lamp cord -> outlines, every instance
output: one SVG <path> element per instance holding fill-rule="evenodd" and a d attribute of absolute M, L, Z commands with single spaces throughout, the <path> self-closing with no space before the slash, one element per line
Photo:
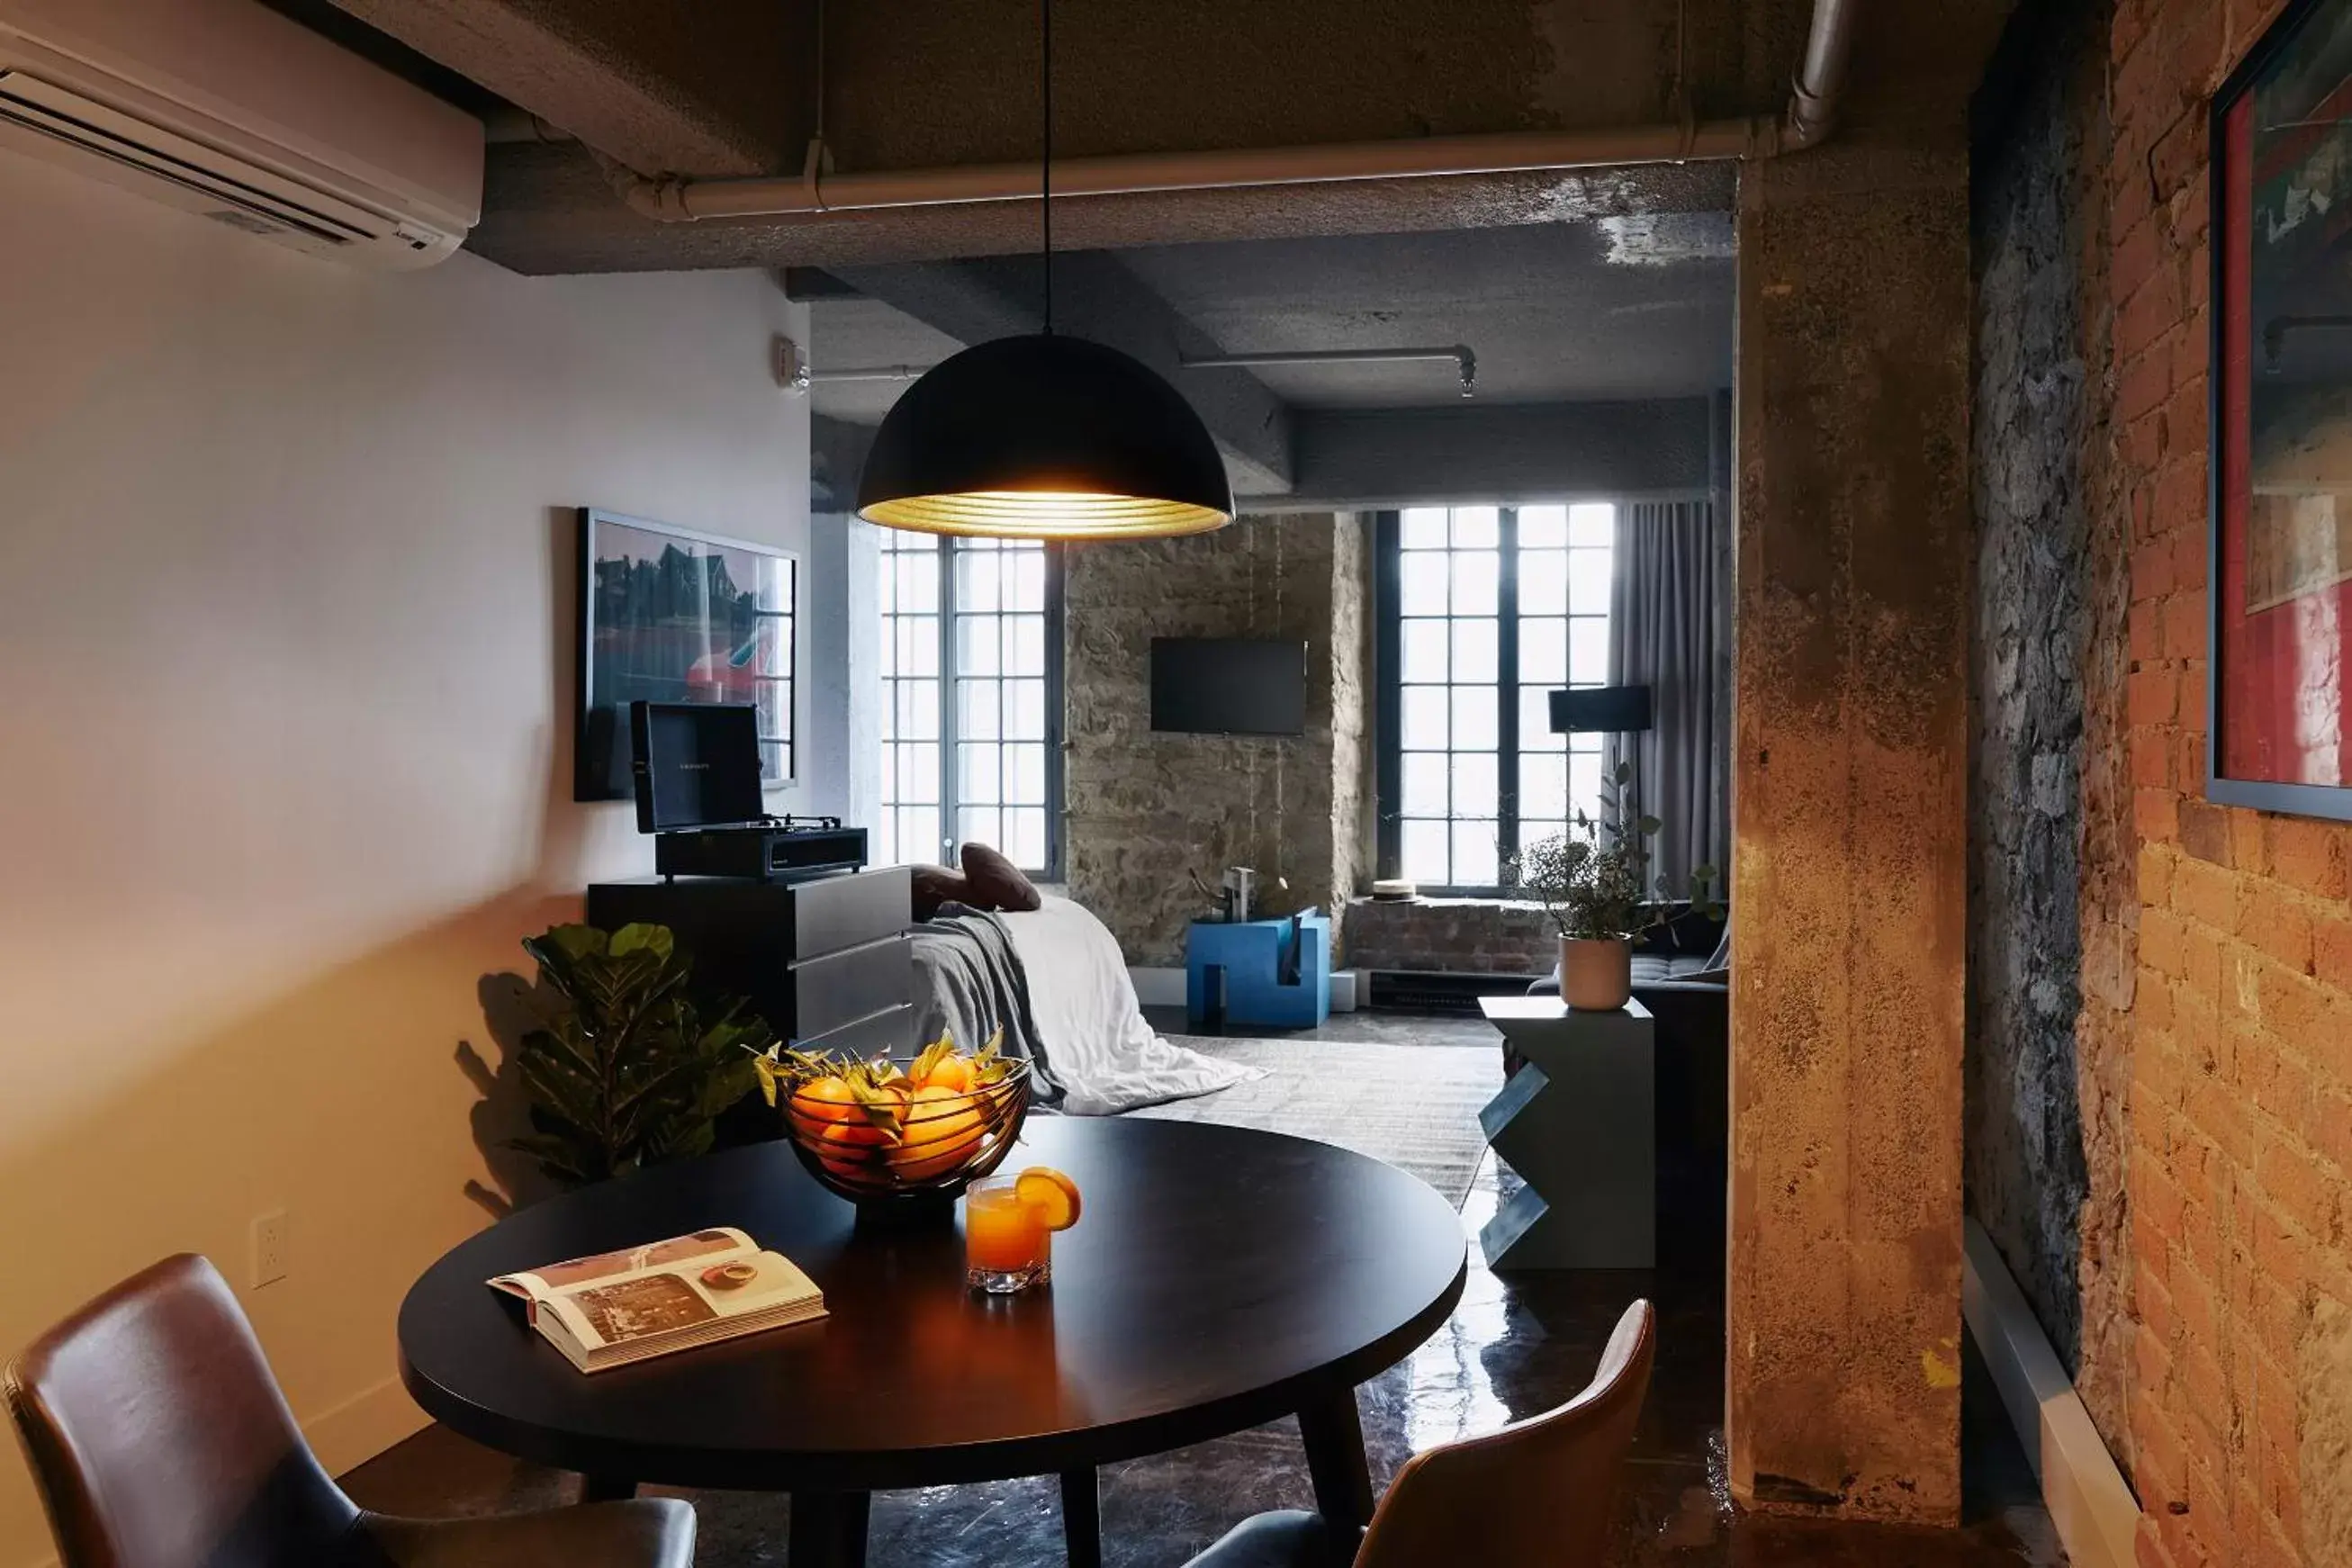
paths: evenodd
<path fill-rule="evenodd" d="M 1053 239 L 1051 201 L 1051 163 L 1053 153 L 1053 90 L 1052 0 L 1040 0 L 1042 47 L 1042 142 L 1041 214 L 1044 284 L 1044 335 L 1051 336 L 1054 329 L 1053 269 Z"/>

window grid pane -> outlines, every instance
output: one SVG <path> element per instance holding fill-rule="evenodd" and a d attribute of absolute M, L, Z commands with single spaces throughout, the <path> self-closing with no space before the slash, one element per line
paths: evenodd
<path fill-rule="evenodd" d="M 1508 856 L 1599 812 L 1602 736 L 1552 734 L 1548 695 L 1553 689 L 1604 685 L 1608 678 L 1609 614 L 1616 511 L 1611 503 L 1406 509 L 1399 517 L 1397 584 L 1398 733 L 1385 741 L 1397 749 L 1397 872 L 1430 888 L 1475 889 L 1499 886 Z M 1507 759 L 1503 750 L 1513 729 L 1517 743 Z"/>
<path fill-rule="evenodd" d="M 964 841 L 986 842 L 1034 874 L 1050 869 L 1047 823 L 1047 605 L 1052 559 L 1040 542 L 956 539 L 889 531 L 882 539 L 884 723 L 883 808 L 876 849 L 883 863 L 939 860 L 954 863 Z"/>
<path fill-rule="evenodd" d="M 940 542 L 932 536 L 889 531 L 880 540 L 879 584 L 882 615 L 883 735 L 882 805 L 875 850 L 881 864 L 937 860 L 940 856 L 940 713 L 941 687 L 939 672 Z"/>

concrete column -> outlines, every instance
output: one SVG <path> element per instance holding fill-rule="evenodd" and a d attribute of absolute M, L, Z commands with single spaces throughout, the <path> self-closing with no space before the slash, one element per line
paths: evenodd
<path fill-rule="evenodd" d="M 881 737 L 880 608 L 877 574 L 880 531 L 845 511 L 816 510 L 811 515 L 808 547 L 803 563 L 800 666 L 804 691 L 799 773 L 808 812 L 835 815 L 853 826 L 873 827 L 879 818 Z"/>
<path fill-rule="evenodd" d="M 1740 197 L 1732 1106 L 1727 1421 L 1732 1488 L 1741 1501 L 1767 1510 L 1943 1524 L 1958 1520 L 1969 484 L 1969 221 L 1965 145 L 1890 148 L 1856 136 L 1815 153 L 1747 169 Z"/>

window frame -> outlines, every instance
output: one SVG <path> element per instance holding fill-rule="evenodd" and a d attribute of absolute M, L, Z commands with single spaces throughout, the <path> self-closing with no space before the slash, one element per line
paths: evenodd
<path fill-rule="evenodd" d="M 1391 879 L 1402 876 L 1403 747 L 1402 735 L 1402 510 L 1387 510 L 1374 513 L 1374 587 L 1375 875 Z M 1498 874 L 1503 874 L 1520 845 L 1521 696 L 1526 687 L 1519 675 L 1519 511 L 1528 506 L 1607 504 L 1621 510 L 1626 502 L 1617 498 L 1585 497 L 1504 503 L 1478 501 L 1429 503 L 1451 510 L 1492 504 L 1497 512 L 1496 674 L 1496 833 Z M 1490 884 L 1432 884 L 1416 890 L 1443 897 L 1504 899 L 1522 897 L 1524 890 L 1510 881 Z M 1572 667 L 1565 688 L 1577 689 Z"/>
<path fill-rule="evenodd" d="M 1041 881 L 1060 881 L 1065 869 L 1064 624 L 1066 552 L 1058 542 L 1043 542 L 1045 568 L 1043 617 L 1045 865 L 1019 867 L 1024 874 Z M 932 678 L 939 689 L 940 816 L 943 837 L 931 851 L 944 859 L 950 843 L 960 855 L 961 786 L 958 622 L 964 616 L 992 616 L 1008 612 L 959 609 L 955 602 L 957 557 L 967 542 L 954 535 L 939 535 L 932 555 L 938 568 L 938 674 Z M 885 708 L 894 701 L 896 684 L 923 677 L 881 676 Z M 913 552 L 897 552 L 885 548 L 877 551 L 885 571 Z M 877 616 L 885 629 L 898 616 L 887 609 Z M 898 743 L 886 727 L 879 743 L 885 749 Z M 894 845 L 901 860 L 907 860 L 908 846 Z M 879 808 L 890 812 L 898 807 L 886 798 Z"/>

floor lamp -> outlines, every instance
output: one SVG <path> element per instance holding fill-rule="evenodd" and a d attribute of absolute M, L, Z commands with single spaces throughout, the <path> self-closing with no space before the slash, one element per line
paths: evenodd
<path fill-rule="evenodd" d="M 1551 690 L 1549 694 L 1549 727 L 1553 733 L 1597 733 L 1623 735 L 1645 732 L 1654 728 L 1652 689 L 1647 684 Z M 1634 796 L 1636 830 L 1639 822 L 1637 776 L 1628 776 Z M 1619 821 L 1612 826 L 1622 837 L 1622 799 L 1621 794 Z"/>

